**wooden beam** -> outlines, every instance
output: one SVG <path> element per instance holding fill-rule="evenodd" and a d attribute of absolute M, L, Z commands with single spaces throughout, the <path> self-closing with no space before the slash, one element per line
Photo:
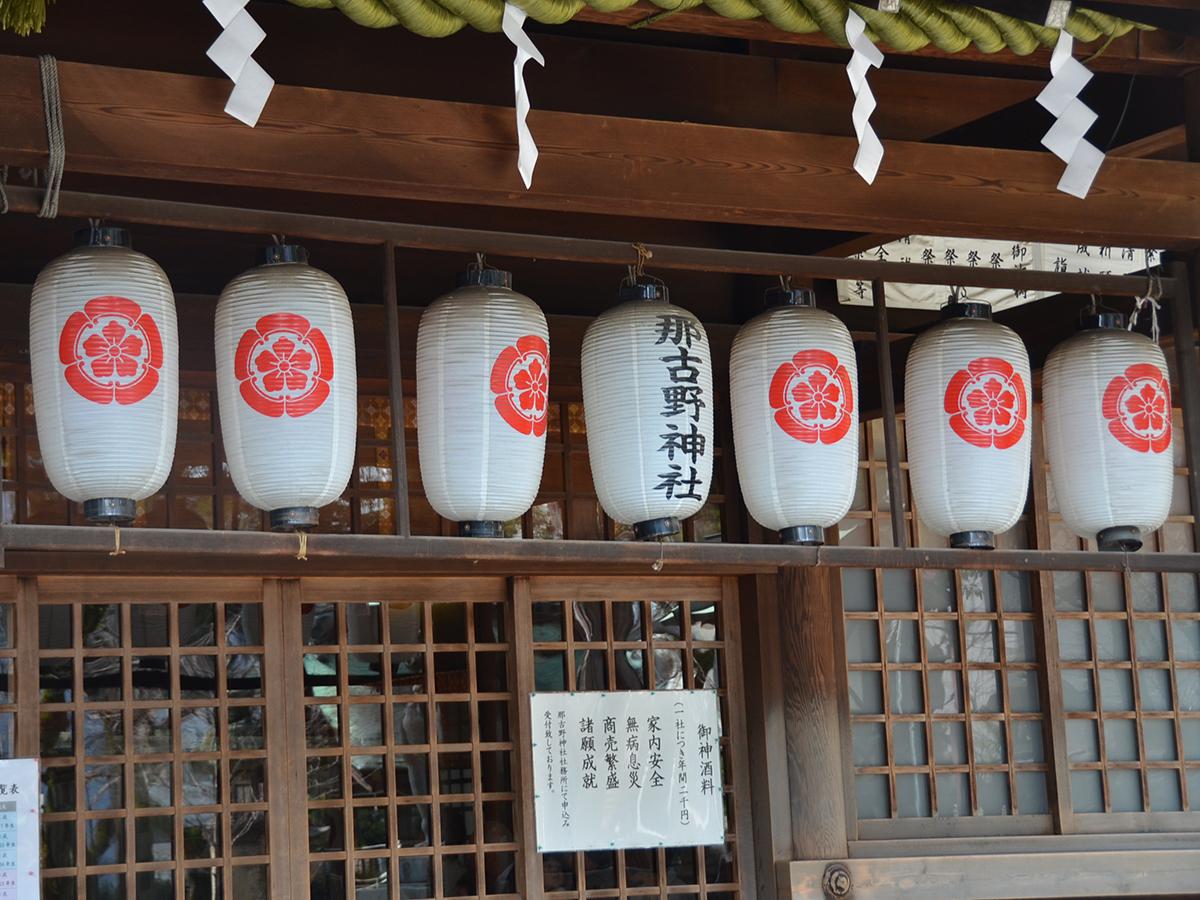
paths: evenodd
<path fill-rule="evenodd" d="M 882 172 L 872 187 L 851 168 L 857 144 L 852 138 L 536 111 L 529 118 L 542 155 L 533 189 L 523 192 L 516 169 L 513 112 L 505 108 L 278 86 L 257 128 L 249 129 L 221 112 L 229 89 L 227 80 L 64 63 L 60 64 L 68 171 L 240 186 L 640 216 L 816 228 L 1101 242 L 1116 245 L 1182 248 L 1200 242 L 1200 170 L 1182 162 L 1107 160 L 1086 202 L 1056 191 L 1063 164 L 1045 153 L 889 141 Z M 47 156 L 35 60 L 0 56 L 0 106 L 6 113 L 0 156 L 9 165 L 41 165 Z"/>
<path fill-rule="evenodd" d="M 409 481 L 407 469 L 406 434 L 406 418 L 403 387 L 403 370 L 401 358 L 400 327 L 395 256 L 397 247 L 389 240 L 383 246 L 383 300 L 385 315 L 385 337 L 391 436 L 392 471 L 395 533 L 404 538 L 411 536 L 411 520 L 409 506 Z"/>
<path fill-rule="evenodd" d="M 889 331 L 886 303 L 886 284 L 881 280 L 874 280 L 872 284 L 872 295 L 876 321 L 876 356 L 883 416 L 885 455 L 890 502 L 893 540 L 897 548 L 907 548 L 909 544 L 908 533 L 904 513 L 904 479 L 901 473 L 899 442 L 899 434 L 892 369 L 892 344 L 887 338 Z"/>

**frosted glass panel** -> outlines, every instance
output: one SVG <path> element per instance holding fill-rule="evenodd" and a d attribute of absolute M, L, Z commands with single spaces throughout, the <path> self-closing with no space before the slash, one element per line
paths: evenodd
<path fill-rule="evenodd" d="M 1009 782 L 1007 773 L 992 773 L 977 773 L 976 780 L 977 793 L 981 814 L 986 815 L 1006 815 L 1011 813 L 1011 800 L 1009 790 Z"/>
<path fill-rule="evenodd" d="M 1017 797 L 1018 813 L 1022 815 L 1032 815 L 1047 814 L 1049 809 L 1045 774 L 1040 772 L 1018 772 L 1016 776 L 1017 782 Z"/>
<path fill-rule="evenodd" d="M 969 777 L 965 774 L 939 773 L 936 780 L 938 799 L 938 815 L 943 817 L 968 816 L 972 814 L 969 793 Z"/>
<path fill-rule="evenodd" d="M 918 622 L 913 619 L 887 619 L 885 627 L 888 661 L 898 663 L 912 663 L 920 661 L 920 648 L 918 636 Z"/>
<path fill-rule="evenodd" d="M 1044 761 L 1044 743 L 1042 723 L 1038 721 L 1028 720 L 1016 720 L 1011 723 L 1012 736 L 1013 756 L 1016 763 L 1036 763 Z"/>
<path fill-rule="evenodd" d="M 1178 702 L 1180 710 L 1189 711 L 1200 711 L 1200 670 L 1193 669 L 1189 670 L 1179 668 L 1176 672 L 1176 686 L 1178 690 Z"/>
<path fill-rule="evenodd" d="M 1166 633 L 1165 623 L 1160 620 L 1138 619 L 1135 624 L 1136 649 L 1139 662 L 1154 661 L 1161 661 L 1167 659 Z"/>
<path fill-rule="evenodd" d="M 1099 772 L 1094 770 L 1071 771 L 1071 793 L 1073 810 L 1078 813 L 1099 812 L 1104 812 L 1101 776 Z"/>
<path fill-rule="evenodd" d="M 1002 712 L 1002 699 L 1000 677 L 1000 673 L 993 670 L 969 670 L 968 675 L 971 707 L 974 712 Z"/>
<path fill-rule="evenodd" d="M 854 765 L 858 767 L 882 766 L 887 764 L 885 729 L 884 723 L 872 722 L 854 724 L 852 741 Z"/>
<path fill-rule="evenodd" d="M 1063 696 L 1066 711 L 1090 711 L 1096 709 L 1093 693 L 1092 674 L 1090 670 L 1082 669 L 1063 669 L 1062 674 Z"/>
<path fill-rule="evenodd" d="M 1083 579 L 1083 574 L 1076 572 L 1053 572 L 1055 606 L 1058 611 L 1085 611 L 1085 597 Z"/>
<path fill-rule="evenodd" d="M 857 815 L 859 819 L 873 819 L 888 818 L 890 814 L 890 807 L 887 775 L 857 775 L 856 782 Z"/>
<path fill-rule="evenodd" d="M 1038 691 L 1038 675 L 1036 671 L 1018 670 L 1008 672 L 1010 710 L 1014 712 L 1035 712 L 1040 711 L 1040 699 Z"/>
<path fill-rule="evenodd" d="M 1024 662 L 1035 662 L 1037 658 L 1036 650 L 1034 626 L 1031 621 L 1021 620 L 1008 620 L 1004 622 L 1005 640 L 1005 651 L 1007 663 Z"/>
<path fill-rule="evenodd" d="M 1131 719 L 1117 719 L 1107 718 L 1103 722 L 1106 755 L 1109 762 L 1130 762 L 1139 760 L 1136 722 Z"/>
<path fill-rule="evenodd" d="M 889 570 L 882 572 L 883 582 L 884 608 L 889 611 L 901 612 L 916 611 L 916 594 L 913 573 L 908 570 Z"/>
<path fill-rule="evenodd" d="M 1087 620 L 1063 619 L 1058 622 L 1060 658 L 1065 661 L 1086 661 L 1091 659 L 1090 644 Z"/>
<path fill-rule="evenodd" d="M 1111 769 L 1107 772 L 1110 795 L 1110 804 L 1113 812 L 1139 812 L 1143 810 L 1141 777 L 1139 770 Z"/>
<path fill-rule="evenodd" d="M 972 740 L 975 762 L 979 764 L 1002 764 L 1007 762 L 1007 755 L 1003 723 L 991 721 L 973 721 L 972 726 Z"/>
<path fill-rule="evenodd" d="M 877 622 L 873 620 L 850 619 L 845 621 L 847 660 L 851 663 L 878 663 L 880 660 Z"/>
<path fill-rule="evenodd" d="M 1131 573 L 1132 604 L 1135 611 L 1150 612 L 1162 611 L 1162 589 L 1159 575 L 1152 573 Z"/>
<path fill-rule="evenodd" d="M 893 725 L 893 751 L 896 764 L 901 766 L 918 765 L 926 765 L 928 761 L 925 730 L 925 724 L 917 722 L 900 722 Z"/>
<path fill-rule="evenodd" d="M 1200 597 L 1197 592 L 1196 576 L 1188 573 L 1173 573 L 1167 575 L 1167 587 L 1171 611 L 1180 612 L 1194 612 L 1200 610 Z"/>
<path fill-rule="evenodd" d="M 1094 610 L 1105 612 L 1121 611 L 1125 610 L 1123 587 L 1121 574 L 1114 572 L 1096 572 L 1091 574 L 1092 604 Z"/>
<path fill-rule="evenodd" d="M 1119 669 L 1105 669 L 1100 671 L 1099 677 L 1101 700 L 1101 708 L 1105 711 L 1133 711 L 1133 701 L 1132 678 L 1129 670 Z"/>
<path fill-rule="evenodd" d="M 851 713 L 857 715 L 883 714 L 883 704 L 881 676 L 879 672 L 863 671 L 851 671 L 848 677 L 850 696 Z"/>
<path fill-rule="evenodd" d="M 1004 571 L 999 573 L 1000 586 L 1002 597 L 1002 607 L 1007 612 L 1033 612 L 1033 605 L 1029 572 Z"/>
<path fill-rule="evenodd" d="M 957 671 L 938 670 L 927 672 L 927 680 L 931 712 L 948 714 L 962 712 L 962 702 L 960 677 Z"/>
<path fill-rule="evenodd" d="M 1175 723 L 1173 719 L 1144 719 L 1142 723 L 1143 739 L 1145 750 L 1146 758 L 1155 761 L 1173 761 L 1177 759 L 1175 728 Z"/>
<path fill-rule="evenodd" d="M 1123 620 L 1097 619 L 1094 624 L 1098 659 L 1105 661 L 1129 661 L 1129 651 L 1127 623 Z"/>
<path fill-rule="evenodd" d="M 953 572 L 946 570 L 923 570 L 922 575 L 923 601 L 925 610 L 931 612 L 951 612 L 956 611 L 956 598 Z"/>
<path fill-rule="evenodd" d="M 1174 650 L 1174 656 L 1177 661 L 1200 661 L 1200 621 L 1194 620 L 1184 620 L 1173 622 Z"/>
<path fill-rule="evenodd" d="M 1187 769 L 1187 780 L 1189 800 L 1189 810 L 1195 812 L 1200 810 L 1200 769 Z"/>
<path fill-rule="evenodd" d="M 999 653 L 997 641 L 997 626 L 995 621 L 989 620 L 967 620 L 966 625 L 966 654 L 968 662 L 987 663 L 999 662 Z"/>
<path fill-rule="evenodd" d="M 931 814 L 929 790 L 929 776 L 925 774 L 898 774 L 896 778 L 896 792 L 897 812 L 900 817 L 927 817 Z"/>
<path fill-rule="evenodd" d="M 1069 760 L 1074 763 L 1099 761 L 1099 747 L 1097 725 L 1094 720 L 1070 719 L 1067 723 L 1067 732 L 1068 754 Z"/>
<path fill-rule="evenodd" d="M 1171 696 L 1170 673 L 1167 669 L 1139 669 L 1139 682 L 1141 706 L 1144 711 L 1165 711 L 1172 709 Z"/>
<path fill-rule="evenodd" d="M 1179 781 L 1178 772 L 1174 770 L 1153 769 L 1147 774 L 1150 797 L 1150 810 L 1157 812 L 1173 812 L 1182 810 L 1182 799 Z"/>
<path fill-rule="evenodd" d="M 968 762 L 964 723 L 959 722 L 934 722 L 932 726 L 935 761 L 938 765 L 964 765 Z"/>
<path fill-rule="evenodd" d="M 959 636 L 957 620 L 927 620 L 925 622 L 926 654 L 929 663 L 950 663 L 959 661 Z"/>
<path fill-rule="evenodd" d="M 1184 758 L 1189 761 L 1200 760 L 1200 719 L 1182 719 L 1180 723 L 1184 749 Z"/>
<path fill-rule="evenodd" d="M 844 610 L 850 612 L 867 612 L 876 610 L 875 587 L 874 573 L 870 570 L 846 568 L 842 570 L 842 597 Z"/>
<path fill-rule="evenodd" d="M 890 671 L 888 677 L 890 711 L 895 714 L 917 714 L 924 712 L 924 701 L 921 686 L 921 677 L 919 671 Z"/>
<path fill-rule="evenodd" d="M 961 581 L 962 609 L 967 612 L 991 612 L 995 610 L 995 597 L 990 573 L 985 571 L 967 570 L 961 572 Z"/>

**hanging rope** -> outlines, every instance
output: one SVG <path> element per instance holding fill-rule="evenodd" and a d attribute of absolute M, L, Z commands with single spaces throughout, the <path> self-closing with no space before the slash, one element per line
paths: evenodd
<path fill-rule="evenodd" d="M 37 215 L 42 218 L 55 218 L 58 212 L 59 194 L 65 161 L 65 139 L 62 121 L 62 110 L 56 59 L 50 55 L 42 55 L 38 57 L 49 158 L 46 174 L 46 190 L 41 207 Z"/>
<path fill-rule="evenodd" d="M 113 526 L 114 545 L 114 549 L 107 554 L 111 557 L 117 557 L 125 554 L 126 552 L 121 546 L 121 531 L 119 526 Z"/>
<path fill-rule="evenodd" d="M 1151 339 L 1158 345 L 1160 337 L 1160 329 L 1158 315 L 1161 309 L 1160 302 L 1162 295 L 1161 277 L 1155 273 L 1149 273 L 1148 279 L 1147 295 L 1135 298 L 1135 307 L 1128 323 L 1128 331 L 1134 331 L 1140 315 L 1148 309 L 1151 321 Z"/>
<path fill-rule="evenodd" d="M 664 566 L 665 547 L 666 541 L 661 539 L 659 541 L 659 546 L 660 550 L 658 559 L 651 566 L 653 572 L 658 573 L 662 571 Z"/>
<path fill-rule="evenodd" d="M 309 536 L 307 532 L 303 531 L 298 531 L 299 545 L 296 559 L 302 561 L 307 561 L 308 538 Z"/>

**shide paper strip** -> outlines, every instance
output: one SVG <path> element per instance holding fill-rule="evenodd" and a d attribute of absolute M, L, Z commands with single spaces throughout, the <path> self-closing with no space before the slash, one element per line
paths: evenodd
<path fill-rule="evenodd" d="M 510 2 L 505 2 L 502 20 L 502 30 L 516 48 L 514 63 L 514 83 L 517 133 L 518 137 L 518 169 L 526 188 L 530 188 L 538 156 L 538 150 L 527 123 L 530 104 L 523 73 L 525 63 L 531 59 L 540 65 L 545 66 L 544 58 L 523 29 L 526 12 Z"/>
<path fill-rule="evenodd" d="M 265 38 L 265 32 L 244 8 L 248 0 L 204 0 L 204 4 L 224 30 L 207 51 L 208 57 L 235 83 L 224 110 L 227 114 L 252 127 L 256 124 L 274 86 L 274 80 L 250 57 Z"/>
<path fill-rule="evenodd" d="M 1082 199 L 1086 197 L 1104 159 L 1104 153 L 1084 138 L 1098 117 L 1077 97 L 1092 77 L 1092 73 L 1072 55 L 1074 37 L 1063 28 L 1054 49 L 1050 64 L 1052 78 L 1037 98 L 1038 103 L 1057 118 L 1040 142 L 1067 165 L 1058 184 L 1058 190 Z"/>
<path fill-rule="evenodd" d="M 871 68 L 880 68 L 884 58 L 882 52 L 865 35 L 865 22 L 853 9 L 849 9 L 846 24 L 846 32 L 853 54 L 847 66 L 847 72 L 855 98 L 852 119 L 859 145 L 854 162 L 854 169 L 869 184 L 873 184 L 883 157 L 883 146 L 869 122 L 870 117 L 876 107 L 876 101 L 867 80 L 867 74 Z"/>

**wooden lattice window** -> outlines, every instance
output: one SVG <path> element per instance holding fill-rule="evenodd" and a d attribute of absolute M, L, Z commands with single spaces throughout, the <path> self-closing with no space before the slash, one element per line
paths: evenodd
<path fill-rule="evenodd" d="M 736 593 L 723 591 L 719 580 L 676 585 L 666 582 L 643 590 L 613 581 L 601 584 L 533 578 L 528 595 L 518 588 L 517 615 L 528 615 L 531 654 L 521 661 L 532 691 L 592 691 L 710 689 L 719 693 L 723 726 L 721 748 L 725 787 L 726 844 L 714 846 L 543 854 L 535 874 L 547 898 L 687 896 L 723 900 L 742 897 L 743 865 L 752 867 L 747 828 L 748 794 L 735 788 L 744 777 L 744 721 L 736 677 L 740 670 Z"/>

